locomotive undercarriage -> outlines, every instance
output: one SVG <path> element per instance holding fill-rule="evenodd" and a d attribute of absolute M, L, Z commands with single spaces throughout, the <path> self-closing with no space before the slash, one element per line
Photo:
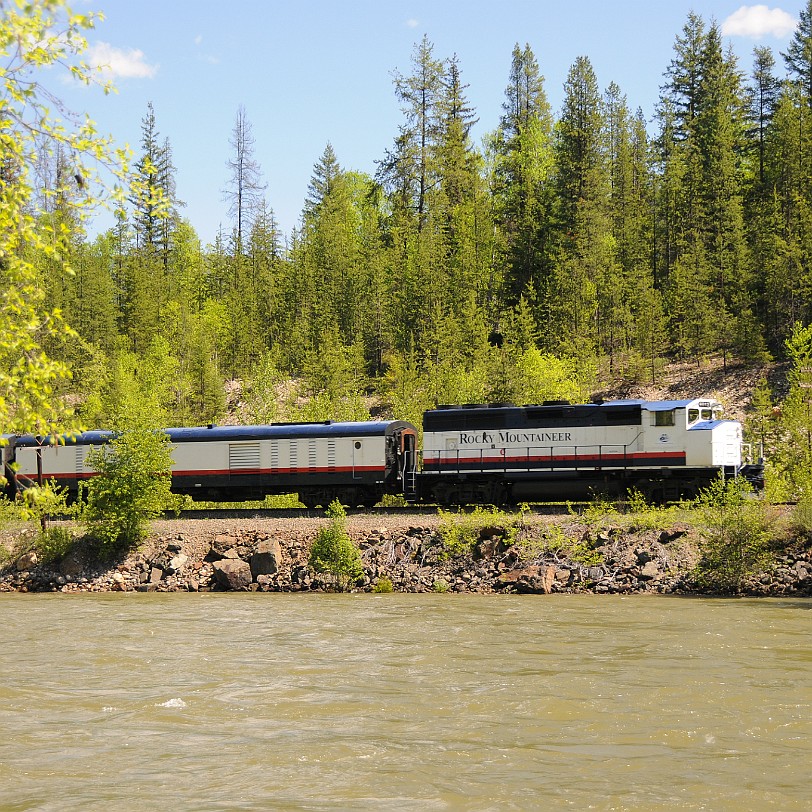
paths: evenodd
<path fill-rule="evenodd" d="M 418 501 L 447 505 L 485 504 L 492 505 L 515 505 L 523 502 L 544 501 L 589 500 L 597 497 L 622 498 L 633 490 L 639 491 L 649 503 L 656 504 L 694 499 L 702 489 L 708 486 L 718 472 L 713 469 L 675 471 L 666 469 L 661 471 L 626 471 L 590 472 L 578 471 L 525 475 L 508 478 L 489 475 L 452 475 L 437 474 L 419 477 Z"/>

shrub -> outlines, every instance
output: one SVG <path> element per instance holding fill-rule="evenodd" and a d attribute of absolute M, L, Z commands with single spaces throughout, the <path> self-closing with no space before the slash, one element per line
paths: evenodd
<path fill-rule="evenodd" d="M 444 594 L 449 591 L 450 587 L 448 581 L 444 578 L 441 577 L 436 579 L 433 583 L 432 589 L 436 593 Z"/>
<path fill-rule="evenodd" d="M 695 573 L 699 582 L 715 590 L 738 592 L 746 579 L 763 571 L 773 561 L 770 546 L 772 523 L 766 504 L 755 498 L 749 485 L 742 477 L 725 481 L 721 476 L 702 492 L 695 503 L 704 532 L 700 548 L 702 556 Z"/>
<path fill-rule="evenodd" d="M 446 559 L 470 553 L 477 542 L 483 529 L 491 527 L 501 529 L 510 544 L 515 540 L 521 520 L 517 517 L 494 508 L 477 507 L 469 513 L 463 512 L 453 513 L 439 510 L 440 521 L 438 531 L 443 543 L 443 553 L 440 558 Z"/>
<path fill-rule="evenodd" d="M 373 593 L 384 594 L 388 594 L 394 592 L 394 586 L 391 580 L 385 576 L 381 576 L 378 580 L 373 589 Z"/>
<path fill-rule="evenodd" d="M 56 526 L 52 525 L 41 532 L 35 543 L 35 547 L 42 562 L 48 564 L 60 561 L 69 552 L 75 540 L 71 530 L 64 526 Z"/>
<path fill-rule="evenodd" d="M 363 570 L 359 551 L 346 532 L 346 511 L 338 500 L 334 500 L 329 506 L 326 512 L 330 522 L 328 526 L 320 530 L 312 546 L 309 558 L 309 566 L 316 572 L 330 576 L 337 591 L 346 591 L 353 582 L 358 580 L 363 574 Z"/>
<path fill-rule="evenodd" d="M 584 522 L 591 528 L 596 529 L 600 529 L 609 524 L 615 522 L 618 517 L 618 511 L 615 503 L 602 494 L 595 494 L 591 502 L 585 507 L 581 516 Z M 568 509 L 571 515 L 576 515 L 571 505 L 568 504 Z"/>
<path fill-rule="evenodd" d="M 149 522 L 174 504 L 175 498 L 171 493 L 171 451 L 168 436 L 159 431 L 146 428 L 134 428 L 125 430 L 106 445 L 91 449 L 86 462 L 99 473 L 89 481 L 87 487 L 87 503 L 81 513 L 81 519 L 94 539 L 98 542 L 101 552 L 109 554 L 121 549 L 136 545 L 147 535 Z"/>
<path fill-rule="evenodd" d="M 628 491 L 626 502 L 626 512 L 632 525 L 639 530 L 650 530 L 665 529 L 673 523 L 677 509 L 676 506 L 661 506 L 649 504 L 644 495 L 637 488 L 633 488 Z"/>
<path fill-rule="evenodd" d="M 36 521 L 40 523 L 44 532 L 46 528 L 46 518 L 56 515 L 70 516 L 76 513 L 75 506 L 68 506 L 68 493 L 67 488 L 62 488 L 57 485 L 54 480 L 46 480 L 42 486 L 34 485 L 27 488 L 22 492 L 21 515 L 28 521 Z"/>

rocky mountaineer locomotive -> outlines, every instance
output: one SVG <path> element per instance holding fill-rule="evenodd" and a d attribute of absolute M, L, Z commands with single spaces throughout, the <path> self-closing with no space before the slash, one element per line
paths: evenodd
<path fill-rule="evenodd" d="M 722 407 L 716 400 L 703 398 L 692 400 L 657 401 L 623 400 L 591 404 L 556 402 L 520 407 L 507 405 L 443 407 L 424 413 L 422 470 L 418 478 L 418 500 L 448 504 L 484 503 L 493 504 L 590 498 L 597 493 L 616 497 L 635 487 L 653 502 L 691 498 L 721 472 L 730 477 L 742 471 L 742 426 L 736 421 L 721 419 Z M 753 477 L 758 472 L 748 469 L 744 472 Z"/>
<path fill-rule="evenodd" d="M 634 487 L 654 502 L 690 498 L 721 473 L 730 476 L 744 474 L 757 485 L 762 468 L 742 465 L 742 432 L 740 422 L 721 419 L 722 407 L 715 399 L 702 398 L 691 400 L 657 401 L 625 400 L 588 404 L 554 402 L 520 407 L 506 404 L 439 407 L 424 413 L 422 455 L 418 452 L 416 427 L 404 421 L 336 422 L 166 429 L 173 449 L 172 490 L 198 500 L 235 501 L 264 498 L 268 494 L 297 493 L 306 507 L 327 506 L 334 498 L 349 506 L 375 504 L 385 494 L 404 496 L 408 502 L 451 504 L 514 504 L 527 501 L 582 500 L 598 494 L 617 497 Z M 85 463 L 89 448 L 109 441 L 111 432 L 87 432 L 54 445 L 31 436 L 13 438 L 3 453 L 12 488 L 43 476 L 76 493 L 80 481 L 94 475 Z"/>

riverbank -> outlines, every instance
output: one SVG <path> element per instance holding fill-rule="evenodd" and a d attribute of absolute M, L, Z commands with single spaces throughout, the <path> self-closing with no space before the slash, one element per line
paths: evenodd
<path fill-rule="evenodd" d="M 701 594 L 707 591 L 693 574 L 700 557 L 698 531 L 688 523 L 675 522 L 661 529 L 644 529 L 629 521 L 599 524 L 582 521 L 577 517 L 525 517 L 519 525 L 470 527 L 464 554 L 453 554 L 442 531 L 443 518 L 429 514 L 381 522 L 380 517 L 349 516 L 347 531 L 360 550 L 365 575 L 353 586 L 355 591 L 491 593 Z M 137 550 L 107 565 L 97 561 L 81 538 L 62 559 L 44 563 L 25 541 L 28 531 L 4 537 L 8 556 L 0 572 L 0 592 L 180 592 L 219 591 L 294 592 L 330 591 L 332 583 L 306 566 L 311 544 L 327 518 L 281 519 L 173 521 L 155 522 L 148 540 Z M 805 540 L 784 541 L 772 568 L 746 580 L 739 592 L 752 596 L 812 595 L 812 550 Z"/>

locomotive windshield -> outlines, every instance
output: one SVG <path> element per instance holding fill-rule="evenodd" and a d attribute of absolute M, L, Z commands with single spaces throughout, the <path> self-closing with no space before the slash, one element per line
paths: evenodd
<path fill-rule="evenodd" d="M 722 419 L 722 408 L 719 406 L 704 406 L 701 408 L 692 408 L 688 410 L 688 424 L 691 425 L 699 420 L 706 421 L 717 421 Z"/>

